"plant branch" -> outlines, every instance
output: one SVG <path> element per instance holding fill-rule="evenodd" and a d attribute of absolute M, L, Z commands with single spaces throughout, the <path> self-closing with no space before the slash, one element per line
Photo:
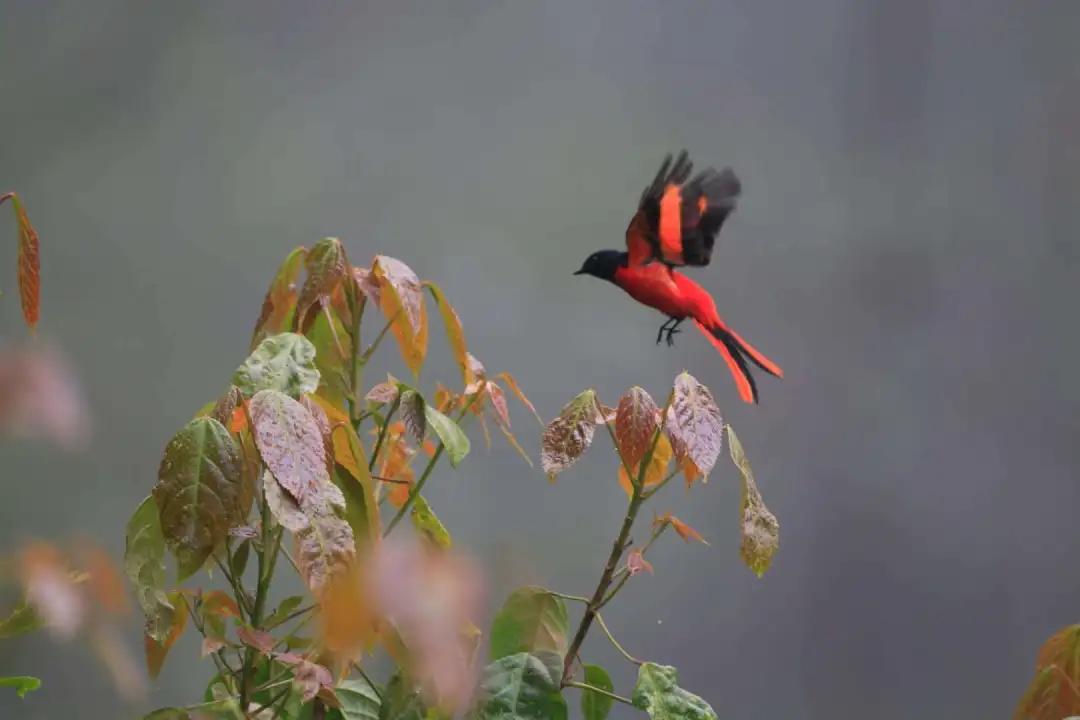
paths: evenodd
<path fill-rule="evenodd" d="M 247 612 L 250 618 L 252 609 L 248 603 L 247 595 L 244 591 L 241 582 L 229 570 L 227 566 L 215 555 L 213 559 L 232 588 L 237 600 L 239 606 L 243 611 Z M 229 552 L 228 544 L 226 544 L 226 551 Z"/>
<path fill-rule="evenodd" d="M 262 711 L 274 705 L 285 696 L 291 692 L 291 687 L 284 687 L 276 694 L 269 698 L 263 703 L 258 706 L 255 710 L 248 715 L 244 716 L 258 717 Z M 272 717 L 277 717 L 276 712 Z"/>
<path fill-rule="evenodd" d="M 629 579 L 630 573 L 628 567 L 623 567 L 618 571 L 614 577 L 616 583 L 614 588 L 610 592 L 601 602 L 599 608 L 601 609 L 609 603 L 622 588 Z M 666 522 L 658 528 L 654 530 L 649 540 L 643 547 L 641 551 L 642 557 L 644 557 L 653 544 L 663 533 L 669 526 Z"/>
<path fill-rule="evenodd" d="M 445 444 L 441 440 L 423 471 L 415 486 L 411 489 L 407 499 L 389 523 L 383 537 L 387 536 L 401 520 L 411 507 L 416 499 L 420 494 L 424 486 L 445 449 Z M 468 411 L 481 395 L 476 392 L 462 408 L 455 419 L 455 423 L 460 423 Z"/>
<path fill-rule="evenodd" d="M 376 462 L 380 452 L 390 425 L 391 418 L 400 405 L 400 394 L 394 400 L 389 409 L 382 425 L 369 462 L 369 472 L 373 471 Z"/>
<path fill-rule="evenodd" d="M 350 278 L 350 291 L 348 295 L 354 320 L 352 329 L 351 390 L 349 397 L 350 418 L 354 426 L 358 424 L 361 418 L 359 390 L 362 386 L 362 372 L 366 363 L 360 361 L 361 331 L 362 318 L 366 305 L 366 298 L 359 292 L 355 281 Z"/>
<path fill-rule="evenodd" d="M 372 344 L 363 354 L 361 358 L 361 364 L 365 366 L 367 362 L 377 349 L 385 336 L 392 326 L 397 317 L 396 313 L 394 317 L 388 320 Z"/>
<path fill-rule="evenodd" d="M 571 680 L 563 683 L 565 687 L 573 687 L 585 691 L 593 692 L 624 704 L 634 706 L 633 700 L 625 697 L 592 685 Z"/>
<path fill-rule="evenodd" d="M 351 665 L 365 681 L 377 696 L 380 702 L 380 704 L 384 702 L 384 697 L 382 693 L 374 682 L 357 662 L 353 661 Z"/>
<path fill-rule="evenodd" d="M 589 599 L 583 596 L 571 595 L 548 590 L 544 590 L 547 594 L 566 600 L 587 604 L 589 603 Z"/>
<path fill-rule="evenodd" d="M 252 627 L 258 629 L 261 625 L 277 558 L 279 554 L 282 531 L 279 529 L 272 541 L 270 528 L 271 518 L 267 502 L 261 501 L 260 506 L 262 538 L 261 549 L 258 555 L 258 581 L 254 605 L 250 618 Z M 255 651 L 249 647 L 246 652 L 242 670 L 240 693 L 242 708 L 247 707 L 248 689 L 254 668 Z"/>
<path fill-rule="evenodd" d="M 597 585 L 587 605 L 564 660 L 564 671 L 561 685 L 565 687 L 572 682 L 572 666 L 609 589 L 619 561 L 625 551 L 632 526 L 645 499 L 643 494 L 644 478 L 666 423 L 662 421 L 660 426 L 655 433 L 650 446 L 641 461 L 633 488 L 633 492 L 622 524 Z M 667 410 L 672 401 L 673 393 L 670 393 L 661 417 L 666 420 Z M 616 442 L 616 451 L 622 456 Z"/>

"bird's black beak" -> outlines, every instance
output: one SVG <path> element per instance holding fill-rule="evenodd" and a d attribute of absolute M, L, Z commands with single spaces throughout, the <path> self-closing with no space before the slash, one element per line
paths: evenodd
<path fill-rule="evenodd" d="M 586 274 L 586 270 L 584 266 L 572 274 L 577 275 Z"/>

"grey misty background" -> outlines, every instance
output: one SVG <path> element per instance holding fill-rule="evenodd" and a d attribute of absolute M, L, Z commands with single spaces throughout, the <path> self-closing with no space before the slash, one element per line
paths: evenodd
<path fill-rule="evenodd" d="M 974 718 L 1007 716 L 1030 676 L 1037 647 L 1053 630 L 1080 619 L 1078 447 L 1075 307 L 1078 299 L 1080 3 L 819 0 L 813 3 L 455 3 L 452 11 L 421 3 L 273 3 L 7 2 L 0 13 L 0 184 L 22 192 L 43 242 L 43 333 L 72 354 L 97 419 L 93 447 L 76 455 L 5 441 L 0 543 L 90 535 L 121 556 L 123 523 L 154 482 L 163 444 L 202 403 L 216 396 L 243 357 L 266 284 L 289 248 L 338 234 L 358 264 L 385 251 L 440 282 L 464 318 L 472 349 L 492 369 L 512 369 L 547 418 L 578 390 L 594 385 L 609 402 L 635 383 L 659 397 L 684 367 L 710 385 L 749 452 L 767 502 L 782 522 L 782 549 L 765 580 L 756 580 L 738 561 L 737 476 L 727 467 L 691 494 L 671 487 L 656 509 L 671 509 L 713 541 L 708 548 L 667 540 L 655 551 L 656 576 L 637 579 L 606 615 L 633 653 L 680 667 L 682 684 L 708 698 L 724 718 Z M 733 164 L 747 188 L 710 267 L 693 275 L 715 293 L 722 315 L 788 371 L 782 383 L 764 377 L 759 408 L 741 405 L 719 356 L 689 331 L 672 350 L 652 345 L 660 317 L 603 283 L 570 275 L 589 251 L 618 246 L 638 195 L 664 153 L 686 146 L 700 163 Z M 489 454 L 474 431 L 475 452 L 460 470 L 435 476 L 428 496 L 460 544 L 481 556 L 490 573 L 493 608 L 514 584 L 537 581 L 569 593 L 591 590 L 625 506 L 606 439 L 553 488 L 498 442 Z M 0 672 L 40 674 L 46 686 L 22 703 L 0 693 L 0 717 L 126 717 L 86 649 L 35 639 L 3 643 Z M 190 636 L 172 654 L 149 703 L 196 702 L 211 672 Z M 14 288 L 14 235 L 5 211 L 1 321 L 7 338 L 22 337 Z M 630 692 L 633 672 L 596 636 L 585 655 L 613 669 L 619 690 Z M 426 386 L 454 374 L 442 335 L 436 332 Z M 516 429 L 535 454 L 539 434 L 525 412 L 515 411 Z"/>

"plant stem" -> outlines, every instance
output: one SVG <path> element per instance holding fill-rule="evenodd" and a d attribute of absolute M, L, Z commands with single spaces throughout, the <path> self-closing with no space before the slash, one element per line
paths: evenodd
<path fill-rule="evenodd" d="M 261 712 L 277 703 L 280 699 L 286 695 L 291 691 L 291 687 L 285 687 L 279 692 L 260 705 L 249 715 L 253 717 L 258 717 Z M 277 717 L 276 713 L 273 717 Z"/>
<path fill-rule="evenodd" d="M 665 426 L 668 408 L 672 401 L 673 393 L 670 393 L 661 415 L 662 421 L 653 438 L 651 444 L 639 465 L 636 482 L 632 482 L 633 492 L 618 535 L 615 540 L 599 581 L 587 605 L 564 660 L 564 668 L 562 686 L 566 688 L 572 681 L 572 665 L 604 600 L 620 559 L 627 548 L 629 535 L 639 510 L 646 499 L 643 493 L 644 477 Z M 622 458 L 617 442 L 615 442 L 616 450 Z M 613 430 L 611 434 L 614 443 L 615 439 Z"/>
<path fill-rule="evenodd" d="M 373 681 L 358 663 L 354 661 L 352 662 L 352 666 L 365 681 L 374 692 L 381 703 L 384 701 L 384 696 Z"/>
<path fill-rule="evenodd" d="M 622 588 L 629 579 L 630 575 L 628 568 L 623 567 L 615 575 L 615 586 L 601 602 L 599 607 L 601 609 L 609 603 Z M 655 530 L 649 540 L 644 546 L 641 551 L 642 557 L 644 557 L 653 544 L 663 533 L 669 526 L 666 522 L 659 529 Z"/>
<path fill-rule="evenodd" d="M 310 605 L 305 608 L 299 609 L 278 621 L 266 626 L 264 629 L 271 630 L 276 628 L 295 619 L 316 609 L 316 605 Z"/>
<path fill-rule="evenodd" d="M 631 663 L 639 666 L 643 664 L 642 661 L 636 658 L 626 651 L 620 643 L 615 638 L 607 626 L 599 612 L 596 612 L 596 620 L 599 625 L 614 647 Z"/>
<path fill-rule="evenodd" d="M 248 603 L 248 599 L 239 580 L 229 571 L 227 566 L 215 555 L 214 559 L 222 573 L 232 588 L 240 608 L 248 613 L 249 618 L 252 610 Z M 228 542 L 226 545 L 226 552 L 230 555 Z"/>
<path fill-rule="evenodd" d="M 577 688 L 586 691 L 593 692 L 619 702 L 632 706 L 634 705 L 631 699 L 588 684 L 574 681 L 565 681 L 563 686 Z"/>
<path fill-rule="evenodd" d="M 277 558 L 279 554 L 282 531 L 278 531 L 271 542 L 271 518 L 269 508 L 266 502 L 260 502 L 262 538 L 262 548 L 258 556 L 258 581 L 254 605 L 250 618 L 252 627 L 258 630 L 262 621 Z M 248 689 L 254 667 L 256 652 L 249 647 L 246 652 L 243 666 L 240 691 L 241 707 L 247 707 Z"/>
<path fill-rule="evenodd" d="M 424 486 L 445 449 L 445 445 L 441 440 L 416 484 L 411 490 L 406 501 L 391 520 L 383 535 L 384 539 L 403 518 L 421 492 Z M 454 419 L 455 423 L 460 423 L 467 412 L 479 397 L 481 393 L 475 393 Z"/>
<path fill-rule="evenodd" d="M 392 403 L 390 408 L 380 429 L 380 431 L 369 462 L 369 472 L 373 471 L 376 462 L 384 442 L 393 415 L 397 410 L 400 404 L 400 393 Z"/>
<path fill-rule="evenodd" d="M 579 651 L 596 616 L 601 602 L 609 587 L 617 565 L 625 550 L 629 534 L 638 511 L 643 501 L 639 488 L 636 486 L 618 535 L 613 545 L 606 564 L 596 588 L 588 602 L 583 616 L 572 640 L 565 658 L 562 686 L 567 686 L 572 680 L 572 664 Z"/>

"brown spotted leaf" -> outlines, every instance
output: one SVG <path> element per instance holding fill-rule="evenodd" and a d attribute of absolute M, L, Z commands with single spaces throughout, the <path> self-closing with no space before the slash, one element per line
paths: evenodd
<path fill-rule="evenodd" d="M 410 389 L 401 393 L 399 411 L 407 429 L 417 443 L 422 443 L 426 432 L 425 402 L 422 396 L 414 390 Z"/>
<path fill-rule="evenodd" d="M 743 477 L 741 506 L 742 538 L 740 551 L 745 564 L 760 578 L 768 569 L 779 546 L 779 524 L 777 518 L 766 507 L 755 482 L 751 468 L 740 443 L 731 426 L 727 426 L 727 432 L 730 456 Z"/>
<path fill-rule="evenodd" d="M 341 573 L 347 572 L 355 554 L 354 536 L 348 523 L 333 514 L 323 514 L 311 517 L 311 522 L 307 528 L 296 534 L 297 544 L 297 562 L 302 577 L 311 592 L 317 597 L 330 579 Z"/>
<path fill-rule="evenodd" d="M 307 253 L 306 247 L 296 247 L 286 258 L 280 267 L 266 294 L 259 317 L 257 321 L 250 346 L 252 350 L 266 337 L 291 330 L 296 309 L 298 296 L 297 281 Z"/>
<path fill-rule="evenodd" d="M 241 460 L 238 449 L 227 429 L 211 417 L 195 418 L 176 434 L 166 448 L 158 473 L 159 480 L 152 493 L 159 511 L 162 529 L 166 542 L 176 556 L 181 580 L 199 570 L 208 557 L 224 540 L 230 527 L 240 522 Z"/>
<path fill-rule="evenodd" d="M 10 198 L 15 215 L 19 239 L 17 256 L 19 292 L 24 319 L 28 327 L 33 331 L 39 319 L 40 311 L 40 270 L 39 241 L 37 233 L 30 222 L 20 198 L 14 192 L 0 197 L 0 203 Z"/>
<path fill-rule="evenodd" d="M 722 448 L 724 425 L 718 408 L 709 390 L 688 373 L 684 372 L 675 379 L 671 411 L 666 428 L 672 440 L 685 449 L 685 453 L 706 476 L 711 471 L 719 456 Z"/>
<path fill-rule="evenodd" d="M 230 385 L 228 389 L 216 402 L 210 414 L 210 416 L 217 420 L 225 427 L 232 431 L 232 427 L 236 410 L 242 406 L 243 402 L 243 395 L 239 388 L 234 385 Z"/>
<path fill-rule="evenodd" d="M 365 397 L 366 400 L 382 404 L 388 404 L 394 402 L 398 397 L 400 393 L 399 384 L 391 375 L 387 381 L 379 383 L 374 386 L 370 389 Z"/>
<path fill-rule="evenodd" d="M 542 439 L 541 462 L 544 470 L 552 481 L 557 474 L 564 471 L 574 463 L 592 443 L 595 429 L 597 401 L 595 391 L 590 389 L 581 393 L 563 408 L 559 416 L 546 426 Z"/>
<path fill-rule="evenodd" d="M 633 387 L 621 398 L 616 411 L 615 424 L 615 434 L 622 460 L 630 467 L 637 467 L 652 444 L 653 438 L 659 426 L 658 418 L 659 410 L 650 395 L 640 387 Z"/>
<path fill-rule="evenodd" d="M 304 331 L 310 322 L 313 314 L 319 310 L 321 305 L 329 303 L 330 297 L 343 281 L 350 277 L 350 268 L 343 245 L 339 239 L 327 237 L 315 244 L 305 258 L 305 266 L 307 270 L 307 277 L 297 300 L 297 327 Z"/>
<path fill-rule="evenodd" d="M 281 487 L 271 472 L 267 471 L 263 477 L 263 489 L 265 501 L 270 512 L 280 525 L 294 533 L 300 532 L 311 524 L 308 516 L 293 497 Z"/>
<path fill-rule="evenodd" d="M 281 486 L 307 512 L 322 512 L 329 506 L 344 507 L 344 501 L 340 491 L 331 483 L 327 467 L 325 444 L 318 425 L 306 408 L 299 402 L 276 390 L 262 390 L 253 397 L 249 407 L 256 443 L 263 461 Z"/>

